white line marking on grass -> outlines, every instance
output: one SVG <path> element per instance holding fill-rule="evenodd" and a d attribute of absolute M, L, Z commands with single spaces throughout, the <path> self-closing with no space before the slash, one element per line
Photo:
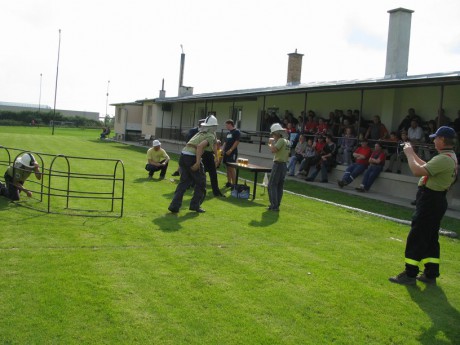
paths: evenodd
<path fill-rule="evenodd" d="M 283 191 L 286 193 L 316 201 L 343 208 L 353 211 L 385 219 L 394 222 L 401 224 L 407 225 L 411 226 L 411 221 L 405 220 L 400 219 L 373 212 L 368 211 L 361 209 L 325 200 L 301 194 L 286 190 Z M 444 236 L 453 238 L 457 238 L 458 236 L 456 232 L 440 228 L 439 230 L 439 234 Z M 251 182 L 252 181 L 245 179 L 241 179 L 247 182 Z M 256 185 L 264 187 L 261 183 Z"/>

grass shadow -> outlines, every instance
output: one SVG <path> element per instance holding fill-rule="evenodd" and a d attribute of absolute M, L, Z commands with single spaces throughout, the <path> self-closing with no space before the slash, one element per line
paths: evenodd
<path fill-rule="evenodd" d="M 161 182 L 166 180 L 164 179 L 160 179 L 159 177 L 155 178 L 156 177 L 151 178 L 145 177 L 139 177 L 141 178 L 137 178 L 131 181 L 134 183 L 156 183 Z"/>
<path fill-rule="evenodd" d="M 182 223 L 188 220 L 198 217 L 199 213 L 192 211 L 185 211 L 188 213 L 182 214 L 178 213 L 176 214 L 168 212 L 164 216 L 155 218 L 153 221 L 154 224 L 158 226 L 160 231 L 167 232 L 175 232 L 181 230 L 183 227 Z"/>
<path fill-rule="evenodd" d="M 5 210 L 9 208 L 8 206 L 11 202 L 11 200 L 10 200 L 5 197 L 1 196 L 0 199 L 0 211 L 1 211 Z"/>
<path fill-rule="evenodd" d="M 277 222 L 279 218 L 279 212 L 269 211 L 268 210 L 262 213 L 262 215 L 261 220 L 251 220 L 249 223 L 250 226 L 259 227 L 266 227 L 271 225 Z"/>
<path fill-rule="evenodd" d="M 252 207 L 259 207 L 263 206 L 262 204 L 256 201 L 251 198 L 247 199 L 240 199 L 233 197 L 232 197 L 230 193 L 226 194 L 225 198 L 213 196 L 212 192 L 210 198 L 214 198 L 222 201 L 236 206 L 245 208 Z"/>
<path fill-rule="evenodd" d="M 409 294 L 412 299 L 420 308 L 424 312 L 429 316 L 432 322 L 432 326 L 427 329 L 422 329 L 420 335 L 417 336 L 417 340 L 422 344 L 429 345 L 440 343 L 440 341 L 437 337 L 439 333 L 443 333 L 445 337 L 449 339 L 451 344 L 457 343 L 460 338 L 460 329 L 458 326 L 460 323 L 460 316 L 459 311 L 454 308 L 449 302 L 442 288 L 436 285 L 427 285 L 425 289 L 422 290 L 419 286 L 413 287 L 407 287 Z"/>

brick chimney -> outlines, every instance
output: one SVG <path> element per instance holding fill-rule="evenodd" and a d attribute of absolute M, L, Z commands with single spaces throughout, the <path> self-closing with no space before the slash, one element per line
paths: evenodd
<path fill-rule="evenodd" d="M 296 49 L 294 53 L 292 53 L 288 54 L 289 58 L 288 63 L 287 84 L 288 85 L 296 85 L 300 84 L 301 78 L 302 60 L 303 54 L 298 54 Z"/>
<path fill-rule="evenodd" d="M 411 16 L 414 11 L 402 8 L 397 8 L 387 12 L 390 14 L 387 47 L 385 78 L 394 78 L 407 77 L 409 52 L 411 23 Z"/>

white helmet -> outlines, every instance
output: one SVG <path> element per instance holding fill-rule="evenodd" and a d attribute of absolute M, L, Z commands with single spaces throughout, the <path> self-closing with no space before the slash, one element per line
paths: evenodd
<path fill-rule="evenodd" d="M 26 153 L 17 159 L 17 161 L 26 167 L 34 167 L 34 165 L 36 161 L 34 156 L 30 153 Z"/>
<path fill-rule="evenodd" d="M 216 117 L 213 115 L 209 115 L 201 124 L 201 126 L 209 127 L 210 126 L 217 126 L 218 124 Z"/>
<path fill-rule="evenodd" d="M 284 133 L 285 129 L 280 125 L 282 124 L 277 123 L 273 123 L 275 124 L 272 124 L 270 128 L 270 132 L 272 133 L 280 131 L 283 131 Z"/>

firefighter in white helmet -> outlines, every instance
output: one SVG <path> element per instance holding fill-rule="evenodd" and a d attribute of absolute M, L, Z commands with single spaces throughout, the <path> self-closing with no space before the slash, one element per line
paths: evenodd
<path fill-rule="evenodd" d="M 200 207 L 205 197 L 206 191 L 206 177 L 203 164 L 201 160 L 205 147 L 214 147 L 216 139 L 215 134 L 218 123 L 215 116 L 209 115 L 201 125 L 199 132 L 190 139 L 182 150 L 179 160 L 179 165 L 181 173 L 180 177 L 180 181 L 176 188 L 173 199 L 169 205 L 168 210 L 173 213 L 178 213 L 182 205 L 183 195 L 194 182 L 194 192 L 190 204 L 189 209 L 202 214 L 206 211 Z"/>
<path fill-rule="evenodd" d="M 283 194 L 284 182 L 287 170 L 287 162 L 289 158 L 290 146 L 290 142 L 285 137 L 287 133 L 285 129 L 277 122 L 270 127 L 271 137 L 268 146 L 270 150 L 274 155 L 272 168 L 268 184 L 268 190 L 270 205 L 268 206 L 268 210 L 278 212 L 280 206 Z"/>
<path fill-rule="evenodd" d="M 14 201 L 20 200 L 20 191 L 25 192 L 28 197 L 32 197 L 32 192 L 24 187 L 24 184 L 28 177 L 33 173 L 38 180 L 41 180 L 42 175 L 40 171 L 39 165 L 36 161 L 34 156 L 30 153 L 25 153 L 16 159 L 13 165 L 9 166 L 4 175 L 5 185 L 0 182 L 0 194 Z"/>

